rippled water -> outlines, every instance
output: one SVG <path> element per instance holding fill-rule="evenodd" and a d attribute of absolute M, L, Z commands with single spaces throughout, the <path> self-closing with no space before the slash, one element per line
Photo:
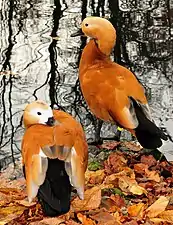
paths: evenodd
<path fill-rule="evenodd" d="M 0 166 L 6 166 L 11 160 L 20 156 L 20 145 L 23 132 L 22 121 L 21 117 L 26 104 L 36 99 L 42 99 L 59 108 L 67 111 L 73 114 L 84 125 L 88 139 L 94 139 L 96 120 L 88 110 L 80 92 L 78 78 L 78 65 L 81 52 L 86 42 L 86 38 L 71 38 L 70 34 L 79 26 L 82 19 L 89 15 L 95 15 L 109 18 L 117 30 L 117 43 L 112 56 L 117 62 L 131 69 L 141 81 L 146 88 L 149 101 L 152 108 L 152 113 L 158 125 L 169 130 L 173 134 L 173 94 L 173 41 L 173 3 L 169 0 L 148 0 L 144 1 L 138 0 L 135 1 L 127 0 L 86 0 L 81 1 L 77 0 L 34 0 L 29 1 L 21 0 L 0 0 L 0 19 L 1 29 L 0 48 L 1 52 L 0 59 L 0 127 Z M 116 127 L 110 125 L 104 124 L 102 128 L 102 136 L 113 136 Z M 50 38 L 55 36 L 58 35 L 57 40 Z"/>

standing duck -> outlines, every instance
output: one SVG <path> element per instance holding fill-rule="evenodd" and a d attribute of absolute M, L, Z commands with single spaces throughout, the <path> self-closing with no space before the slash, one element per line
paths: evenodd
<path fill-rule="evenodd" d="M 131 71 L 124 67 L 110 60 L 110 55 L 112 50 L 115 45 L 116 39 L 116 31 L 112 24 L 106 19 L 98 17 L 88 17 L 83 20 L 80 31 L 70 35 L 73 37 L 83 35 L 90 37 L 91 39 L 85 47 L 82 53 L 79 68 L 79 79 L 82 92 L 85 99 L 90 109 L 94 115 L 104 121 L 108 121 L 115 122 L 120 127 L 130 131 L 134 135 L 136 136 L 140 144 L 145 148 L 151 149 L 160 147 L 162 144 L 162 139 L 167 141 L 167 136 L 157 127 L 151 117 L 150 111 L 145 94 L 144 88 L 142 86 Z"/>
<path fill-rule="evenodd" d="M 26 130 L 23 137 L 22 144 L 22 155 L 24 172 L 26 179 L 27 193 L 29 202 L 31 202 L 36 195 L 42 204 L 46 215 L 53 216 L 60 214 L 65 213 L 69 210 L 70 205 L 71 185 L 75 187 L 80 198 L 84 199 L 85 172 L 87 167 L 88 153 L 88 148 L 84 132 L 81 125 L 69 114 L 58 110 L 53 110 L 44 102 L 39 100 L 28 104 L 24 111 L 23 120 Z"/>

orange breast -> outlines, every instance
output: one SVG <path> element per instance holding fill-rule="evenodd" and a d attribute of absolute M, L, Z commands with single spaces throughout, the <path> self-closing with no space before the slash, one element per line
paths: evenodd
<path fill-rule="evenodd" d="M 132 97 L 137 100 L 145 104 L 147 103 L 143 88 L 134 75 L 127 69 L 113 62 L 99 51 L 94 41 L 92 39 L 85 48 L 82 55 L 80 63 L 79 75 L 80 83 L 83 95 L 92 112 L 99 118 L 106 121 L 113 120 L 117 122 L 123 126 L 127 128 L 133 128 L 133 124 L 127 117 L 125 108 L 130 106 L 129 97 Z"/>

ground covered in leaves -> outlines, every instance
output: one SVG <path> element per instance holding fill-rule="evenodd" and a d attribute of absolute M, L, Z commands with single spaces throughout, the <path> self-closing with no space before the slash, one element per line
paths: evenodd
<path fill-rule="evenodd" d="M 25 185 L 25 181 L 22 175 L 20 167 L 14 171 L 11 166 L 0 174 L 0 225 L 30 224 L 35 225 L 85 225 L 138 225 L 143 224 L 147 225 L 158 224 L 173 224 L 173 165 L 165 160 L 161 155 L 151 152 L 141 151 L 139 147 L 130 142 L 112 143 L 103 144 L 98 151 L 98 154 L 104 153 L 99 161 L 90 160 L 86 176 L 86 183 L 85 200 L 81 201 L 76 195 L 72 199 L 70 212 L 62 216 L 52 218 L 44 217 L 40 206 L 36 201 L 29 205 L 26 198 Z M 21 174 L 19 177 L 17 174 Z"/>

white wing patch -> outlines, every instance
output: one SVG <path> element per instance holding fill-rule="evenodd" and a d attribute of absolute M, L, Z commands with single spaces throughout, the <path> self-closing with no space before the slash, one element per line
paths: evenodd
<path fill-rule="evenodd" d="M 31 179 L 29 183 L 29 190 L 28 198 L 29 202 L 32 202 L 33 198 L 36 197 L 39 187 L 39 186 L 43 184 L 45 179 L 48 166 L 48 160 L 44 153 L 40 150 L 40 154 L 39 155 L 37 154 L 32 156 L 32 164 L 30 165 L 31 171 L 30 169 L 31 175 Z"/>
<path fill-rule="evenodd" d="M 39 186 L 32 181 L 31 180 L 30 187 L 31 192 L 30 195 L 28 196 L 28 200 L 30 204 L 32 201 L 36 196 L 38 192 Z"/>
<path fill-rule="evenodd" d="M 47 158 L 47 157 L 41 149 L 40 148 L 39 156 L 44 157 L 42 158 Z"/>
<path fill-rule="evenodd" d="M 79 158 L 74 147 L 72 147 L 71 152 L 71 156 L 70 161 L 68 156 L 67 161 L 65 161 L 65 168 L 70 180 L 71 185 L 75 188 L 76 188 L 78 195 L 80 199 L 84 199 L 84 179 L 85 181 L 84 173 L 81 166 L 79 166 Z"/>

